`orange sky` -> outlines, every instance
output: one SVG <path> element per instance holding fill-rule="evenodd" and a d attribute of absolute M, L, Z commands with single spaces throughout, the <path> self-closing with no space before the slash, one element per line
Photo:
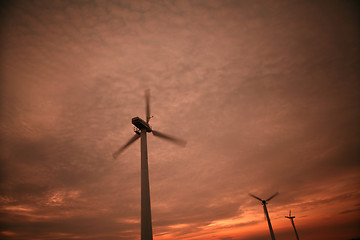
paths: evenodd
<path fill-rule="evenodd" d="M 111 154 L 134 134 L 131 118 L 137 116 L 145 118 L 144 89 L 151 89 L 151 126 L 155 129 L 187 140 L 187 146 L 182 148 L 149 135 L 148 145 L 154 240 L 182 239 L 247 240 L 270 239 L 261 204 L 247 194 L 252 193 L 265 199 L 277 192 L 281 193 L 269 202 L 268 207 L 276 238 L 280 240 L 296 239 L 289 220 L 284 217 L 292 210 L 300 238 L 307 240 L 360 238 L 359 124 L 360 120 L 359 77 L 359 9 L 357 1 L 244 1 L 240 0 L 178 1 L 20 1 L 1 4 L 1 133 L 0 233 L 1 239 L 58 239 L 131 240 L 140 238 L 140 142 L 134 143 L 114 161 Z"/>

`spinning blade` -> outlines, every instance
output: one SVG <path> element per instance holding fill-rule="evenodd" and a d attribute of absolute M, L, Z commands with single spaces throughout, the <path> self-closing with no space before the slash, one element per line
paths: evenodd
<path fill-rule="evenodd" d="M 172 142 L 176 144 L 184 147 L 185 145 L 186 147 L 186 141 L 178 138 L 173 137 L 168 135 L 155 130 L 153 130 L 153 135 L 164 139 Z"/>
<path fill-rule="evenodd" d="M 250 196 L 260 201 L 262 201 L 262 199 L 250 193 L 249 194 Z"/>
<path fill-rule="evenodd" d="M 130 145 L 134 142 L 139 138 L 140 138 L 140 135 L 137 134 L 135 135 L 124 145 L 118 149 L 118 150 L 113 153 L 113 158 L 116 159 L 119 154 L 123 151 Z"/>
<path fill-rule="evenodd" d="M 146 91 L 145 89 L 145 93 L 146 109 L 146 122 L 148 123 L 151 117 L 150 114 L 150 91 L 148 88 Z"/>
<path fill-rule="evenodd" d="M 279 192 L 276 192 L 276 193 L 266 200 L 267 201 L 269 201 L 279 194 Z"/>

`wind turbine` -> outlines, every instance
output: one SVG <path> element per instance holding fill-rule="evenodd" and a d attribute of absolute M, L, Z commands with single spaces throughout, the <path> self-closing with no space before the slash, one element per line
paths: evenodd
<path fill-rule="evenodd" d="M 132 118 L 132 123 L 135 127 L 134 130 L 135 134 L 128 142 L 113 153 L 113 158 L 116 159 L 121 152 L 122 152 L 139 138 L 141 138 L 141 240 L 153 240 L 152 229 L 151 211 L 150 200 L 149 177 L 148 166 L 147 141 L 147 133 L 152 132 L 154 136 L 156 136 L 172 142 L 181 146 L 186 146 L 186 141 L 170 136 L 154 130 L 150 127 L 149 122 L 150 118 L 150 91 L 145 89 L 146 115 L 146 121 L 142 120 L 141 118 L 137 117 Z"/>
<path fill-rule="evenodd" d="M 291 209 L 289 212 L 289 216 L 285 216 L 285 218 L 287 218 L 291 220 L 292 225 L 294 229 L 297 240 L 299 240 L 298 234 L 296 230 L 295 223 L 294 225 L 294 220 L 292 220 L 296 217 L 295 216 L 291 216 Z"/>
<path fill-rule="evenodd" d="M 258 200 L 262 203 L 264 211 L 268 224 L 270 232 L 270 233 L 272 240 L 275 240 L 275 237 L 270 220 L 270 219 L 266 205 L 267 203 L 268 205 L 268 201 L 269 201 L 279 194 L 277 191 L 275 194 L 268 198 L 269 199 L 264 200 L 252 194 L 248 194 L 252 197 Z"/>

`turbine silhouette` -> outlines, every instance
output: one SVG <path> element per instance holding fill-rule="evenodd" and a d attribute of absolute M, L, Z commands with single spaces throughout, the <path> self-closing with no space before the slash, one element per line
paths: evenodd
<path fill-rule="evenodd" d="M 289 216 L 285 216 L 285 218 L 287 218 L 291 220 L 292 225 L 294 229 L 297 240 L 299 240 L 299 237 L 297 232 L 296 229 L 294 222 L 294 220 L 292 220 L 296 217 L 295 216 L 291 216 L 291 209 L 289 212 Z"/>
<path fill-rule="evenodd" d="M 268 198 L 269 199 L 264 200 L 252 194 L 248 194 L 252 197 L 258 200 L 262 203 L 266 219 L 267 219 L 268 224 L 270 232 L 270 233 L 272 240 L 275 240 L 275 237 L 270 220 L 270 219 L 266 205 L 268 202 L 269 201 L 279 194 L 277 191 L 275 194 Z"/>
<path fill-rule="evenodd" d="M 152 129 L 149 124 L 150 116 L 150 91 L 145 89 L 146 115 L 146 122 L 140 118 L 136 117 L 132 118 L 132 123 L 135 127 L 134 131 L 135 134 L 128 142 L 113 153 L 113 158 L 116 159 L 120 153 L 124 151 L 124 150 L 138 139 L 141 138 L 141 240 L 153 240 L 152 229 L 151 211 L 150 198 L 149 180 L 148 165 L 147 142 L 147 132 L 152 132 L 154 136 L 156 136 L 172 142 L 181 146 L 186 146 L 186 141 L 176 138 Z"/>

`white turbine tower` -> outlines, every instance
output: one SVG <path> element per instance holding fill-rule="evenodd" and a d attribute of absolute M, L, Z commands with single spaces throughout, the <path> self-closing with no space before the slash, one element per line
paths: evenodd
<path fill-rule="evenodd" d="M 150 114 L 150 91 L 146 89 L 145 93 L 146 109 L 146 122 L 140 118 L 136 117 L 132 118 L 132 123 L 135 127 L 135 134 L 126 144 L 121 147 L 115 152 L 113 154 L 114 159 L 116 159 L 118 155 L 139 138 L 141 138 L 141 240 L 153 240 L 152 228 L 151 211 L 150 199 L 149 178 L 148 165 L 147 142 L 147 133 L 152 132 L 154 136 L 156 136 L 172 142 L 181 146 L 185 146 L 186 142 L 185 141 L 154 130 L 149 126 Z"/>
<path fill-rule="evenodd" d="M 270 233 L 272 240 L 275 240 L 275 237 L 270 220 L 270 219 L 266 205 L 268 201 L 269 201 L 280 193 L 277 192 L 269 198 L 265 200 L 262 199 L 252 194 L 248 194 L 252 197 L 258 200 L 262 203 L 264 210 L 265 215 L 267 220 L 270 232 Z"/>

